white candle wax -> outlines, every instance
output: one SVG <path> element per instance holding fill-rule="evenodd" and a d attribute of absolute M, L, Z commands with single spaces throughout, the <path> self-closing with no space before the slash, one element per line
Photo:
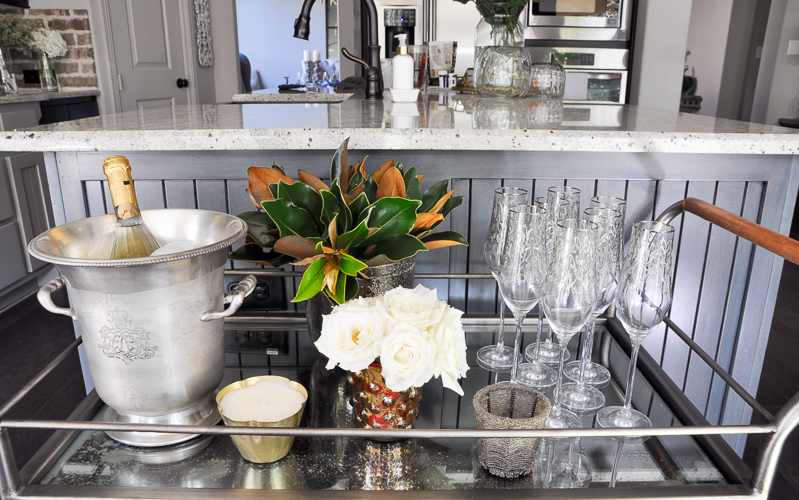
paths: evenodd
<path fill-rule="evenodd" d="M 313 50 L 312 55 L 312 61 L 315 62 L 320 62 L 321 60 L 321 56 L 320 51 L 316 50 Z"/>
<path fill-rule="evenodd" d="M 253 385 L 227 393 L 220 402 L 222 414 L 228 418 L 237 421 L 277 422 L 293 415 L 299 411 L 305 401 L 305 395 L 288 386 L 288 381 L 271 380 L 259 382 Z"/>
<path fill-rule="evenodd" d="M 311 51 L 309 50 L 304 50 L 303 53 L 303 60 L 307 62 L 310 61 L 311 61 Z"/>

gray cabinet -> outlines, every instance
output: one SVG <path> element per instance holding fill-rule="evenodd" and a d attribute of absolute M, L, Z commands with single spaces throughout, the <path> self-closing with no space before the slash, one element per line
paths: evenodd
<path fill-rule="evenodd" d="M 54 219 L 50 199 L 43 153 L 7 153 L 0 154 L 0 229 L 0 254 L 2 261 L 0 268 L 0 309 L 31 293 L 38 285 L 36 278 L 46 271 L 48 264 L 30 257 L 26 249 L 28 242 L 37 235 L 53 226 Z M 0 105 L 0 129 L 7 130 L 36 126 L 41 115 L 38 102 Z"/>

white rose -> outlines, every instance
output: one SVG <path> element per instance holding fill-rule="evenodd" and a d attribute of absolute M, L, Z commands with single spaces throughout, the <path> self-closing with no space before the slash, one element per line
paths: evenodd
<path fill-rule="evenodd" d="M 386 329 L 386 319 L 373 308 L 366 307 L 364 302 L 354 304 L 349 307 L 337 306 L 332 314 L 323 316 L 321 335 L 315 344 L 319 351 L 329 358 L 326 368 L 331 370 L 338 364 L 345 370 L 356 372 L 368 367 L 380 353 L 380 344 Z"/>
<path fill-rule="evenodd" d="M 397 324 L 392 333 L 383 339 L 380 360 L 382 367 L 382 373 L 387 387 L 396 392 L 404 391 L 413 386 L 419 387 L 431 379 L 435 371 L 434 358 L 431 343 L 427 341 L 418 329 L 407 323 Z"/>
<path fill-rule="evenodd" d="M 435 377 L 441 377 L 444 386 L 463 396 L 464 392 L 458 383 L 458 379 L 464 377 L 469 369 L 466 358 L 466 349 L 465 334 L 461 321 L 462 311 L 449 307 L 447 307 L 440 322 L 431 328 L 431 339 L 435 347 Z"/>
<path fill-rule="evenodd" d="M 366 298 L 362 297 L 358 297 L 346 302 L 343 304 L 335 306 L 330 314 L 334 314 L 342 312 L 355 313 L 368 313 L 377 312 L 376 303 L 380 301 L 380 297 L 370 297 Z"/>
<path fill-rule="evenodd" d="M 439 322 L 447 306 L 445 302 L 438 300 L 436 292 L 419 284 L 415 289 L 396 288 L 385 293 L 381 302 L 377 303 L 378 310 L 388 319 L 390 327 L 402 323 L 406 323 L 422 331 L 426 330 Z"/>

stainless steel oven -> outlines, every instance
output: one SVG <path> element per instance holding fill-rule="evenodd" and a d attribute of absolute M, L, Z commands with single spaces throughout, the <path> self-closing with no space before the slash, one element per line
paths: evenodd
<path fill-rule="evenodd" d="M 596 40 L 615 40 L 624 41 L 629 40 L 629 34 L 632 0 L 531 0 L 527 12 L 527 26 L 525 30 L 525 39 Z"/>

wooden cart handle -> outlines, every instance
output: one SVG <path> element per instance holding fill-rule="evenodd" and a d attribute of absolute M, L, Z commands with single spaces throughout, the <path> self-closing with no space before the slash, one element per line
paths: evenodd
<path fill-rule="evenodd" d="M 784 258 L 799 265 L 799 242 L 774 231 L 761 226 L 741 217 L 696 198 L 686 198 L 682 203 L 683 210 L 694 214 Z"/>

